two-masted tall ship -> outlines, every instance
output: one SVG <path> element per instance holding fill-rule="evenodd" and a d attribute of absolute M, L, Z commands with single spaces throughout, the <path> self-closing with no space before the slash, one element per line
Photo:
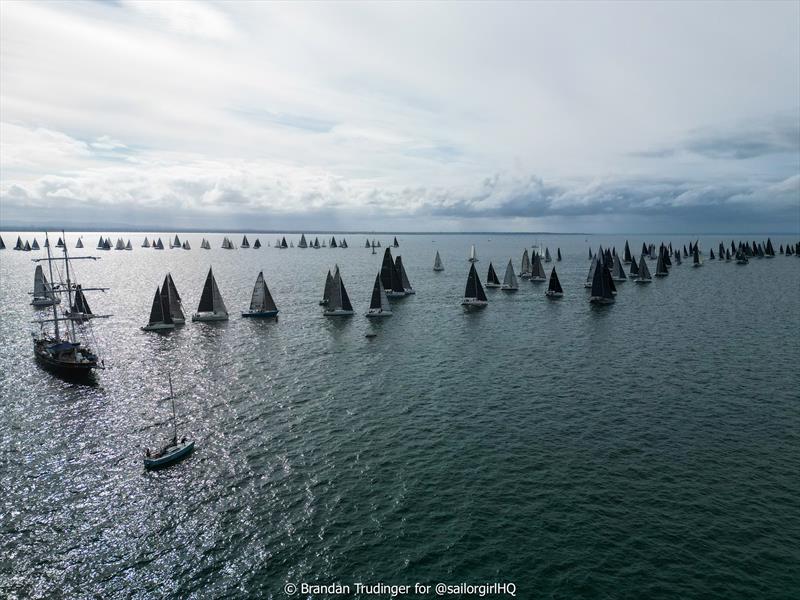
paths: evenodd
<path fill-rule="evenodd" d="M 79 378 L 88 376 L 93 370 L 104 368 L 104 363 L 96 353 L 82 339 L 87 333 L 91 338 L 91 321 L 84 317 L 83 305 L 91 315 L 83 293 L 89 291 L 104 291 L 108 288 L 78 286 L 70 266 L 72 260 L 98 260 L 98 257 L 84 256 L 69 258 L 67 244 L 62 243 L 60 247 L 64 256 L 54 257 L 46 234 L 46 258 L 33 259 L 33 263 L 46 262 L 51 282 L 47 289 L 47 295 L 67 294 L 67 314 L 59 314 L 59 302 L 51 302 L 52 317 L 33 320 L 41 326 L 39 334 L 33 334 L 33 346 L 34 356 L 41 366 L 59 375 Z M 65 280 L 61 280 L 61 269 L 57 269 L 59 284 L 54 283 L 54 274 L 53 263 L 63 261 Z M 92 318 L 104 318 L 110 315 L 91 314 Z M 81 313 L 78 318 L 73 314 L 77 309 Z M 52 332 L 48 326 L 52 324 Z"/>

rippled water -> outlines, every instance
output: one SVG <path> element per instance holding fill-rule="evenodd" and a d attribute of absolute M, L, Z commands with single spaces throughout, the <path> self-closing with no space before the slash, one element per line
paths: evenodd
<path fill-rule="evenodd" d="M 0 455 L 0 597 L 285 597 L 285 582 L 445 583 L 511 581 L 521 598 L 800 598 L 800 343 L 800 258 L 780 256 L 743 266 L 711 260 L 700 270 L 685 264 L 648 286 L 623 283 L 614 305 L 597 309 L 586 301 L 587 247 L 625 244 L 622 237 L 540 236 L 538 241 L 565 254 L 557 266 L 566 297 L 556 302 L 544 298 L 545 285 L 521 281 L 518 294 L 489 290 L 489 308 L 466 315 L 459 305 L 468 269 L 467 250 L 475 242 L 483 281 L 490 259 L 501 277 L 509 256 L 517 264 L 532 235 L 404 235 L 399 250 L 417 295 L 394 302 L 394 316 L 376 324 L 363 317 L 381 257 L 363 248 L 365 235 L 348 235 L 349 250 L 221 250 L 221 235 L 210 234 L 212 251 L 198 250 L 202 234 L 188 234 L 193 251 L 140 249 L 142 234 L 124 234 L 135 246 L 134 252 L 100 252 L 101 261 L 75 261 L 80 282 L 112 288 L 88 297 L 93 310 L 115 315 L 93 327 L 107 367 L 93 387 L 70 384 L 41 371 L 33 361 L 29 301 L 35 253 L 0 251 Z M 195 308 L 209 264 L 213 268 L 232 319 L 224 324 L 188 324 L 168 335 L 141 332 L 156 287 L 171 270 L 188 315 Z M 167 370 L 175 383 L 182 429 L 198 441 L 194 456 L 169 470 L 147 474 L 142 468 L 141 451 L 167 436 L 169 407 L 156 400 L 165 394 Z M 326 272 L 338 262 L 357 314 L 349 319 L 325 319 L 318 305 Z M 240 319 L 261 268 L 281 312 L 278 322 Z M 717 247 L 720 237 L 700 237 L 701 248 Z M 661 239 L 630 237 L 632 249 Z M 447 270 L 431 271 L 437 248 Z M 83 235 L 91 248 L 98 234 Z M 7 246 L 17 234 L 3 233 Z M 681 246 L 691 239 L 671 236 Z M 78 234 L 67 234 L 70 249 Z"/>

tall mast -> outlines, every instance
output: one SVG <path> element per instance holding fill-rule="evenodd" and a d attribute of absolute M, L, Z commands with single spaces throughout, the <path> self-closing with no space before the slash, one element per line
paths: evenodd
<path fill-rule="evenodd" d="M 70 278 L 69 263 L 67 248 L 67 244 L 65 242 L 63 245 L 64 258 L 66 267 L 66 276 L 68 300 L 68 305 L 71 311 L 73 306 L 72 299 L 72 290 Z M 75 329 L 75 323 L 74 319 L 70 319 L 70 323 L 72 331 L 72 340 L 74 343 L 77 339 Z M 62 239 L 65 239 L 65 233 L 62 229 Z"/>
<path fill-rule="evenodd" d="M 45 232 L 46 240 L 47 243 L 45 245 L 47 250 L 48 260 L 48 266 L 50 275 L 51 289 L 54 283 L 52 265 L 52 260 L 51 256 L 49 240 L 47 232 Z M 59 328 L 57 311 L 55 302 L 53 302 L 52 306 L 55 334 L 55 339 L 57 342 L 60 341 L 60 332 Z"/>
<path fill-rule="evenodd" d="M 171 373 L 168 373 L 169 384 L 170 390 L 170 397 L 172 402 L 173 420 L 174 440 L 177 440 L 177 433 L 176 414 L 175 409 L 174 396 L 171 379 Z"/>

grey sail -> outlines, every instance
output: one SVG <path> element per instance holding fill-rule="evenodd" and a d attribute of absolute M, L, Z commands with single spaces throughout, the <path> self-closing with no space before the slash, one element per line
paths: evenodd
<path fill-rule="evenodd" d="M 83 241 L 82 243 L 82 238 L 79 238 L 76 244 L 76 248 L 80 249 L 84 248 Z"/>
<path fill-rule="evenodd" d="M 552 260 L 551 256 L 549 252 L 549 248 L 546 248 L 545 251 L 545 256 L 544 258 L 545 262 L 551 262 Z"/>
<path fill-rule="evenodd" d="M 586 283 L 586 287 L 591 287 L 593 281 L 595 276 L 595 273 L 598 267 L 599 263 L 597 256 L 593 256 L 589 271 L 587 276 Z"/>
<path fill-rule="evenodd" d="M 161 292 L 159 287 L 157 287 L 156 291 L 151 308 L 151 311 L 149 319 L 149 325 L 151 325 L 164 322 L 164 314 L 162 308 L 161 296 Z"/>
<path fill-rule="evenodd" d="M 505 272 L 502 288 L 512 290 L 518 289 L 518 283 L 516 275 L 514 271 L 513 264 L 510 258 Z"/>
<path fill-rule="evenodd" d="M 334 273 L 331 297 L 327 309 L 329 311 L 343 311 L 352 312 L 352 306 L 341 276 L 338 266 L 337 266 Z"/>
<path fill-rule="evenodd" d="M 240 246 L 242 248 L 249 248 L 250 246 L 249 242 L 246 235 L 243 235 L 243 239 Z"/>
<path fill-rule="evenodd" d="M 333 277 L 329 269 L 327 274 L 324 288 L 322 301 L 319 303 L 322 305 L 327 305 L 329 304 L 333 288 Z"/>
<path fill-rule="evenodd" d="M 365 243 L 365 248 L 369 249 L 371 246 L 370 241 L 367 239 Z"/>
<path fill-rule="evenodd" d="M 524 277 L 530 276 L 531 272 L 531 264 L 527 248 L 523 252 L 522 258 L 520 275 Z"/>
<path fill-rule="evenodd" d="M 59 302 L 59 298 L 54 293 L 51 285 L 48 281 L 45 275 L 41 265 L 37 265 L 35 271 L 34 279 L 33 304 L 48 305 Z"/>
<path fill-rule="evenodd" d="M 635 279 L 639 274 L 639 268 L 638 264 L 635 260 L 631 260 L 629 274 L 632 279 Z"/>
<path fill-rule="evenodd" d="M 261 244 L 260 239 L 256 238 L 256 239 L 253 245 L 253 249 L 259 249 L 261 248 Z"/>
<path fill-rule="evenodd" d="M 178 236 L 176 235 L 173 242 L 173 247 L 181 247 L 181 243 Z"/>
<path fill-rule="evenodd" d="M 534 253 L 531 270 L 531 278 L 536 278 L 542 280 L 546 280 L 546 275 L 543 266 L 541 258 L 538 253 Z"/>
<path fill-rule="evenodd" d="M 92 312 L 84 295 L 80 284 L 76 285 L 74 301 L 72 308 L 72 312 L 84 315 L 92 315 Z"/>
<path fill-rule="evenodd" d="M 301 234 L 301 238 L 299 243 L 297 247 L 306 249 L 308 245 L 304 234 Z"/>
<path fill-rule="evenodd" d="M 6 249 L 6 246 L 1 236 L 0 237 L 0 250 L 2 250 Z"/>
<path fill-rule="evenodd" d="M 40 250 L 40 248 L 37 240 L 35 237 L 31 246 L 32 250 Z"/>
<path fill-rule="evenodd" d="M 383 302 L 382 297 L 385 296 L 381 283 L 380 274 L 378 273 L 376 277 L 373 289 L 369 306 L 370 310 L 377 310 L 383 308 Z"/>
<path fill-rule="evenodd" d="M 288 247 L 288 245 L 285 237 L 283 237 L 280 243 L 280 247 L 283 249 L 287 249 Z"/>
<path fill-rule="evenodd" d="M 276 311 L 277 308 L 266 283 L 262 272 L 259 272 L 252 294 L 250 306 L 250 311 L 257 312 L 267 312 Z"/>
<path fill-rule="evenodd" d="M 440 271 L 444 270 L 444 267 L 439 254 L 438 249 L 435 256 L 434 266 L 433 267 L 434 271 Z"/>
<path fill-rule="evenodd" d="M 665 259 L 666 250 L 662 249 L 659 253 L 659 255 L 656 267 L 656 271 L 655 275 L 659 277 L 667 276 L 669 274 L 668 272 L 667 265 Z"/>
<path fill-rule="evenodd" d="M 500 282 L 491 262 L 490 262 L 488 271 L 487 276 L 487 284 L 500 285 Z"/>

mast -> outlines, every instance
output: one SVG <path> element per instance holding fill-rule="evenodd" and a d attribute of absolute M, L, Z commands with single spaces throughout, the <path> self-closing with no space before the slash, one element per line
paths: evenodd
<path fill-rule="evenodd" d="M 67 247 L 67 243 L 62 243 L 62 248 L 64 253 L 64 257 L 66 269 L 66 277 L 68 300 L 68 306 L 72 307 L 72 289 L 70 275 L 69 261 Z M 75 321 L 70 318 L 70 324 L 72 332 L 72 339 L 73 343 L 77 339 L 75 331 Z M 62 231 L 62 236 L 66 237 L 63 229 Z M 58 241 L 62 241 L 60 237 Z"/>
<path fill-rule="evenodd" d="M 171 373 L 168 373 L 168 377 L 170 390 L 170 397 L 172 401 L 173 423 L 173 431 L 174 435 L 173 439 L 177 442 L 177 432 L 176 413 L 175 409 L 174 396 L 171 379 Z"/>
<path fill-rule="evenodd" d="M 52 305 L 53 316 L 55 335 L 55 339 L 58 343 L 60 340 L 60 331 L 59 324 L 55 301 Z M 49 240 L 47 232 L 45 232 L 46 240 L 46 244 L 48 259 L 48 264 L 50 276 L 51 285 L 52 285 L 53 279 L 52 260 L 51 256 Z"/>

